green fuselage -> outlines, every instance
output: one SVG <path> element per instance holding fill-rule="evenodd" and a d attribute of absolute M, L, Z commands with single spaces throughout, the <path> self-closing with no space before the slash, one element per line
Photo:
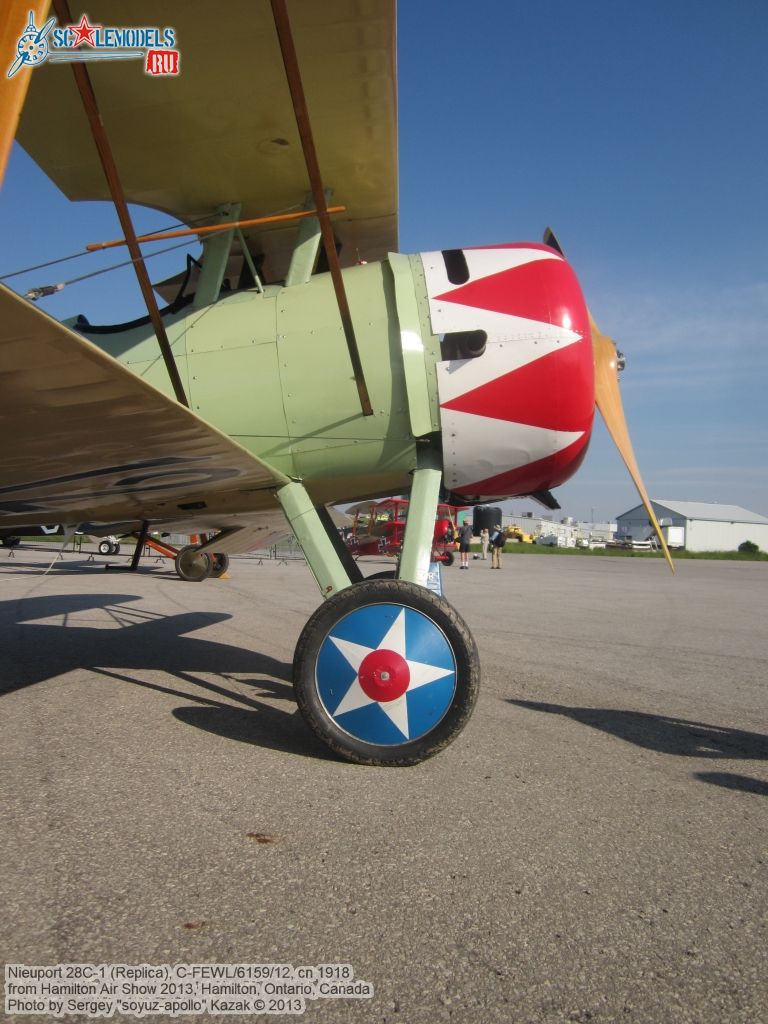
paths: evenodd
<path fill-rule="evenodd" d="M 188 307 L 164 321 L 191 409 L 257 456 L 292 478 L 301 479 L 316 504 L 407 491 L 417 458 L 409 414 L 400 332 L 391 267 L 387 261 L 345 269 L 344 280 L 374 415 L 363 417 L 330 274 L 315 275 L 305 284 L 234 292 L 203 308 Z M 104 334 L 82 333 L 157 388 L 171 395 L 169 379 L 150 325 Z M 435 363 L 440 357 L 438 339 L 429 332 L 425 296 L 418 259 L 412 259 L 413 289 L 419 310 L 432 423 L 439 428 Z M 254 501 L 254 509 L 272 503 L 267 494 Z"/>

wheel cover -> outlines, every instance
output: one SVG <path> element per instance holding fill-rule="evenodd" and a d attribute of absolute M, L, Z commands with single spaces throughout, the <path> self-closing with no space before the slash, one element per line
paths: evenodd
<path fill-rule="evenodd" d="M 181 550 L 177 557 L 177 565 L 181 575 L 195 581 L 201 580 L 210 575 L 211 567 L 210 556 L 191 546 Z"/>
<path fill-rule="evenodd" d="M 430 617 L 412 608 L 394 603 L 379 603 L 355 609 L 334 623 L 321 645 L 317 657 L 315 679 L 318 695 L 326 712 L 338 727 L 356 739 L 377 745 L 396 745 L 420 738 L 436 727 L 450 707 L 456 690 L 457 669 L 454 652 L 443 631 Z"/>

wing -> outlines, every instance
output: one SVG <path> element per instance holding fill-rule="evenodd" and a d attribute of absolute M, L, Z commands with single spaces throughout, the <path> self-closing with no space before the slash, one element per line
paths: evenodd
<path fill-rule="evenodd" d="M 268 0 L 233 0 L 225 5 L 171 4 L 166 13 L 152 0 L 93 0 L 87 9 L 91 23 L 106 26 L 154 26 L 163 18 L 175 30 L 181 70 L 178 77 L 156 78 L 143 73 L 138 62 L 90 61 L 88 69 L 128 201 L 161 209 L 189 224 L 211 216 L 220 203 L 241 202 L 241 219 L 260 217 L 303 205 L 309 188 L 297 127 Z M 333 190 L 333 203 L 346 206 L 347 212 L 333 219 L 342 265 L 380 259 L 397 249 L 397 170 L 394 0 L 291 0 L 290 15 L 324 184 Z M 60 65 L 47 64 L 34 70 L 17 139 L 70 199 L 110 199 L 109 194 L 72 75 Z M 247 245 L 255 256 L 264 255 L 266 280 L 281 280 L 288 264 L 296 229 L 275 227 L 250 231 Z"/>
<path fill-rule="evenodd" d="M 377 501 L 370 499 L 366 499 L 345 507 L 345 511 L 349 516 L 353 516 L 359 513 L 369 513 L 375 506 Z"/>
<path fill-rule="evenodd" d="M 289 481 L 284 475 L 257 458 L 183 406 L 175 403 L 101 350 L 0 285 L 0 425 L 4 442 L 0 450 L 0 529 L 29 523 L 132 522 L 146 521 L 179 526 L 193 523 L 196 529 L 256 529 L 251 512 L 263 511 L 271 523 L 281 519 L 273 489 Z"/>

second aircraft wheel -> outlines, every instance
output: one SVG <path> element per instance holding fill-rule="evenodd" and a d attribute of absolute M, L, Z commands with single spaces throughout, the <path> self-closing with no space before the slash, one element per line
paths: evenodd
<path fill-rule="evenodd" d="M 318 608 L 306 624 L 297 644 L 293 666 L 293 680 L 298 706 L 316 735 L 339 755 L 360 764 L 402 766 L 413 765 L 437 753 L 456 737 L 469 719 L 477 697 L 480 673 L 477 648 L 466 624 L 447 600 L 417 585 L 401 580 L 368 580 L 342 590 Z"/>
<path fill-rule="evenodd" d="M 199 551 L 197 545 L 189 545 L 180 549 L 175 559 L 175 569 L 182 580 L 189 582 L 199 582 L 209 577 L 212 570 L 212 563 L 210 555 Z"/>
<path fill-rule="evenodd" d="M 227 570 L 229 566 L 229 557 L 226 553 L 214 552 L 210 555 L 212 564 L 211 569 L 211 578 L 220 578 Z"/>

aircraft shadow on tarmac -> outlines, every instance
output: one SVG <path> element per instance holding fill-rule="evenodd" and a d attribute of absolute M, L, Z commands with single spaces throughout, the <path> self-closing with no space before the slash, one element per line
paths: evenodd
<path fill-rule="evenodd" d="M 131 557 L 126 555 L 108 557 L 85 552 L 79 553 L 68 550 L 62 554 L 58 549 L 50 552 L 51 556 L 50 561 L 26 560 L 15 553 L 20 549 L 16 548 L 9 551 L 9 561 L 0 559 L 0 573 L 9 572 L 14 574 L 25 573 L 31 576 L 70 576 L 88 574 L 103 574 L 109 565 L 113 570 L 127 571 L 130 565 Z M 178 578 L 172 562 L 166 556 L 142 556 L 139 572 L 143 575 L 150 573 L 154 576 Z"/>
<path fill-rule="evenodd" d="M 175 708 L 173 714 L 179 721 L 224 737 L 308 757 L 327 759 L 333 756 L 311 733 L 294 707 L 290 665 L 257 651 L 183 635 L 232 618 L 229 614 L 193 612 L 167 616 L 128 606 L 130 602 L 142 600 L 137 594 L 81 594 L 32 597 L 0 604 L 0 643 L 5 655 L 0 661 L 0 696 L 81 668 L 90 670 L 102 677 L 177 696 L 199 706 Z M 120 628 L 94 628 L 68 621 L 71 616 L 97 609 L 111 617 Z M 139 677 L 142 671 L 167 673 L 191 689 L 181 690 Z M 291 702 L 290 710 L 281 710 L 257 697 Z M 216 675 L 230 686 L 204 679 L 201 675 Z M 43 623 L 30 620 L 61 618 L 61 623 Z"/>
<path fill-rule="evenodd" d="M 768 760 L 768 737 L 757 733 L 665 716 L 625 710 L 566 706 L 548 703 L 508 698 L 509 703 L 526 709 L 564 716 L 580 723 L 612 734 L 630 743 L 663 753 L 686 757 L 734 760 Z M 694 778 L 726 788 L 768 796 L 768 783 L 746 776 L 725 772 L 694 772 Z"/>

